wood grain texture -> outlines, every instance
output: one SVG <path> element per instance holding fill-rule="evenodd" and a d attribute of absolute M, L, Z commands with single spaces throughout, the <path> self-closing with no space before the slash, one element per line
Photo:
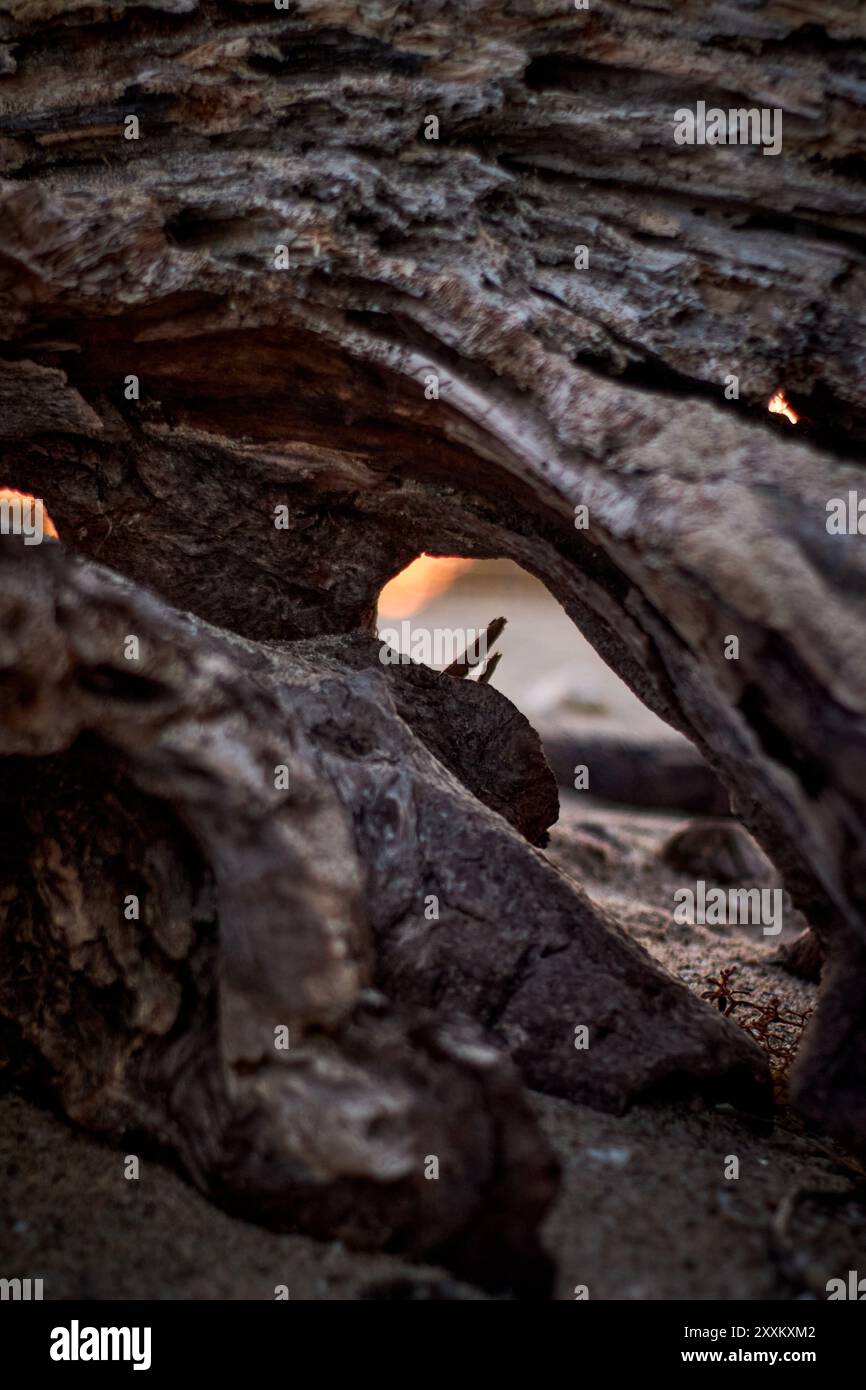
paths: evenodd
<path fill-rule="evenodd" d="M 473 761 L 470 788 L 458 779 L 467 741 L 504 713 L 499 748 L 509 756 L 512 804 L 536 806 L 538 781 L 553 779 L 529 726 L 494 689 L 378 662 L 379 644 L 362 637 L 260 645 L 173 612 L 134 586 L 52 544 L 37 552 L 10 538 L 0 545 L 0 754 L 4 759 L 0 915 L 0 1052 L 10 1074 L 52 1091 L 72 1119 L 117 1137 L 132 1130 L 172 1150 L 205 1192 L 258 1220 L 361 1244 L 436 1254 L 484 1283 L 540 1291 L 548 1277 L 535 1230 L 554 1189 L 553 1169 L 513 1068 L 494 1044 L 505 1045 L 531 1085 L 615 1111 L 657 1094 L 700 1094 L 760 1110 L 769 1099 L 766 1061 L 743 1032 L 704 1005 L 634 945 L 492 807 L 502 796 L 499 759 Z M 123 652 L 130 633 L 141 642 L 134 675 Z M 426 1180 L 424 1164 L 432 1154 L 441 1164 L 442 1182 Z M 274 770 L 289 764 L 290 785 L 277 791 Z M 576 1025 L 589 1029 L 590 1048 L 575 1047 Z M 291 1045 L 274 1045 L 284 1027 Z"/>
<path fill-rule="evenodd" d="M 4 483 L 44 496 L 67 543 L 193 615 L 258 643 L 314 642 L 370 631 L 379 587 L 420 551 L 510 557 L 542 579 L 604 656 L 650 706 L 695 741 L 826 945 L 832 963 L 795 1094 L 813 1121 L 863 1147 L 866 905 L 862 864 L 866 775 L 866 668 L 862 640 L 866 575 L 862 537 L 827 534 L 826 502 L 860 486 L 866 418 L 863 210 L 866 23 L 858 4 L 596 3 L 585 13 L 556 2 L 344 4 L 299 0 L 285 13 L 266 3 L 61 4 L 19 0 L 0 18 L 0 270 Z M 776 106 L 784 112 L 784 151 L 674 145 L 673 111 L 702 99 L 721 106 Z M 767 398 L 782 385 L 803 416 L 797 428 L 766 413 Z M 412 992 L 406 954 L 379 940 L 394 980 Z M 290 506 L 290 530 L 274 530 L 276 504 Z M 740 377 L 740 399 L 723 398 L 727 374 Z M 573 268 L 577 244 L 590 247 L 589 270 Z M 122 138 L 126 116 L 138 116 L 140 140 Z M 589 507 L 589 530 L 574 529 L 573 508 Z M 726 635 L 739 636 L 739 660 L 724 659 Z M 290 269 L 275 269 L 276 246 L 289 247 Z M 424 139 L 427 116 L 439 118 L 439 140 Z M 126 399 L 125 378 L 135 374 L 141 399 Z M 439 378 L 439 400 L 424 396 L 430 372 Z M 311 928 L 311 960 L 327 970 Z"/>

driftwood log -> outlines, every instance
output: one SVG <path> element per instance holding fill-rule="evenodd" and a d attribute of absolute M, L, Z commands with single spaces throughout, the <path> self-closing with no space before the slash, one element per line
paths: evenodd
<path fill-rule="evenodd" d="M 393 5 L 162 0 L 8 0 L 0 17 L 0 429 L 5 484 L 43 497 L 67 547 L 3 552 L 2 746 L 9 816 L 2 921 L 4 1038 L 16 1067 L 24 1056 L 80 1119 L 111 1129 L 138 1127 L 176 1149 L 202 1186 L 267 1218 L 496 1267 L 496 1242 L 527 1249 L 551 1188 L 550 1166 L 507 1065 L 424 1010 L 470 1015 L 502 1040 L 531 1084 L 617 1107 L 663 1087 L 698 1088 L 756 1103 L 764 1084 L 756 1052 L 647 961 L 533 850 L 553 797 L 530 732 L 492 690 L 380 665 L 370 633 L 380 586 L 420 552 L 510 557 L 541 578 L 623 679 L 700 749 L 828 952 L 820 1005 L 795 1080 L 795 1100 L 813 1123 L 866 1151 L 866 893 L 863 859 L 866 770 L 866 559 L 860 534 L 829 534 L 826 504 L 859 488 L 866 435 L 864 14 L 846 0 L 648 4 L 407 0 Z M 673 112 L 697 103 L 782 110 L 784 150 L 674 144 Z M 134 939 L 120 934 L 118 904 L 132 873 L 153 905 Z M 464 1176 L 454 1208 L 423 1177 L 423 1155 L 440 1153 Z M 511 1233 L 488 1218 L 501 1184 L 521 1189 Z M 149 654 L 133 675 L 117 644 L 132 631 Z M 283 762 L 293 768 L 292 794 L 281 802 L 265 774 Z M 780 387 L 801 415 L 797 426 L 765 409 Z M 597 1030 L 588 1052 L 569 1051 L 569 1034 L 582 1022 Z M 273 1027 L 295 1028 L 291 1049 L 274 1063 Z M 359 1132 L 328 1122 L 334 1092 Z M 433 931 L 422 907 L 431 894 L 447 906 Z"/>
<path fill-rule="evenodd" d="M 669 977 L 528 844 L 557 814 L 552 775 L 527 723 L 494 688 L 378 661 L 380 645 L 366 636 L 258 644 L 170 611 L 135 586 L 50 544 L 37 552 L 7 539 L 0 554 L 3 791 L 0 941 L 0 1006 L 7 1062 L 56 1095 L 72 1118 L 110 1134 L 139 1133 L 170 1147 L 205 1191 L 258 1219 L 353 1241 L 436 1254 L 484 1282 L 543 1288 L 545 1260 L 535 1246 L 535 1228 L 553 1190 L 553 1169 L 513 1072 L 487 1039 L 503 1042 L 531 1085 L 613 1110 L 658 1094 L 700 1093 L 761 1110 L 768 1099 L 765 1060 L 744 1033 Z M 141 649 L 134 674 L 124 653 L 132 635 Z M 589 1047 L 575 1046 L 576 1029 L 588 1029 Z M 431 1156 L 441 1165 L 437 1182 L 425 1170 Z"/>

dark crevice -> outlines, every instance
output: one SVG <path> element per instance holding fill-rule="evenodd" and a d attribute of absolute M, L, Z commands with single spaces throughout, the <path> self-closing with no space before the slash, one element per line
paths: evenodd
<path fill-rule="evenodd" d="M 823 26 L 815 23 L 805 23 L 780 38 L 762 38 L 759 42 L 761 54 L 771 56 L 775 51 L 786 56 L 793 53 L 802 53 L 807 56 L 822 54 L 832 56 L 835 62 L 841 61 L 843 66 L 862 67 L 866 62 L 866 42 L 848 35 L 841 39 L 831 36 Z M 718 36 L 712 39 L 713 47 L 732 48 L 736 42 L 735 38 Z"/>
<path fill-rule="evenodd" d="M 78 684 L 84 689 L 93 693 L 118 699 L 125 702 L 146 703 L 157 701 L 170 695 L 169 689 L 161 683 L 148 677 L 120 670 L 111 666 L 101 665 L 83 669 L 78 674 Z"/>
<path fill-rule="evenodd" d="M 818 797 L 828 784 L 827 772 L 822 765 L 805 757 L 796 750 L 775 723 L 767 710 L 767 701 L 763 691 L 753 685 L 747 685 L 739 701 L 738 707 L 744 719 L 756 734 L 766 755 L 778 763 L 794 772 L 807 794 L 813 798 Z"/>
<path fill-rule="evenodd" d="M 866 236 L 839 228 L 831 228 L 794 214 L 761 210 L 747 214 L 742 221 L 731 221 L 731 228 L 735 231 L 764 230 L 848 247 L 866 256 Z"/>
<path fill-rule="evenodd" d="M 270 41 L 270 47 L 279 49 L 279 56 L 251 54 L 247 59 L 247 65 L 252 70 L 279 77 L 301 76 L 307 79 L 317 76 L 328 76 L 347 69 L 368 68 L 376 72 L 386 71 L 407 76 L 417 75 L 425 63 L 421 54 L 399 51 L 381 40 L 348 32 L 344 29 L 333 28 L 305 29 L 297 33 L 288 34 Z"/>
<path fill-rule="evenodd" d="M 124 95 L 122 104 L 58 110 L 30 115 L 22 112 L 0 117 L 0 131 L 12 136 L 48 134 L 81 130 L 84 139 L 90 126 L 116 125 L 121 130 L 126 116 L 133 115 L 153 117 L 167 113 L 176 103 L 175 95 L 145 94 L 131 87 Z"/>
<path fill-rule="evenodd" d="M 272 236 L 287 236 L 290 242 L 293 234 L 274 216 L 254 211 L 244 216 L 210 216 L 193 209 L 184 209 L 164 224 L 165 235 L 176 247 L 195 249 L 209 247 L 214 250 L 231 249 L 252 238 Z"/>

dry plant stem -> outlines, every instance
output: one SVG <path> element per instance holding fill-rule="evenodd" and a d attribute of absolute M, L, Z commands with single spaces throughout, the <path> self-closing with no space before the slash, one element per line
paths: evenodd
<path fill-rule="evenodd" d="M 457 679 L 462 679 L 472 670 L 485 663 L 492 648 L 504 629 L 507 621 L 503 616 L 493 620 L 488 626 L 481 637 L 467 647 L 463 654 L 446 668 L 444 674 Z"/>

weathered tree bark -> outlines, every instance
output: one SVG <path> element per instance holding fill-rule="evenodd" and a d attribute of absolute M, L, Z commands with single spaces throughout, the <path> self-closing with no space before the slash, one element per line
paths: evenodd
<path fill-rule="evenodd" d="M 827 534 L 825 503 L 858 488 L 866 428 L 864 350 L 864 15 L 852 3 L 773 0 L 757 11 L 719 0 L 672 7 L 600 2 L 581 12 L 551 0 L 455 5 L 415 0 L 383 8 L 300 0 L 287 15 L 269 4 L 167 0 L 80 6 L 45 0 L 8 0 L 0 24 L 0 299 L 6 332 L 0 382 L 5 483 L 44 496 L 66 542 L 205 621 L 242 633 L 243 671 L 261 641 L 269 739 L 274 683 L 291 687 L 302 661 L 313 684 L 341 675 L 356 725 L 370 662 L 369 631 L 380 585 L 420 551 L 511 557 L 543 580 L 606 658 L 657 713 L 691 737 L 733 797 L 734 808 L 774 860 L 831 956 L 797 1097 L 814 1122 L 866 1148 L 865 971 L 866 670 L 862 650 L 866 566 L 862 536 Z M 533 907 L 518 931 L 515 904 L 495 925 L 508 940 L 502 959 L 550 957 L 578 922 L 583 963 L 549 960 L 534 984 L 490 992 L 490 947 L 446 970 L 440 998 L 426 970 L 448 936 L 391 933 L 401 913 L 342 885 L 359 909 L 345 927 L 343 964 L 326 963 L 315 875 L 358 873 L 355 858 L 312 870 L 297 843 L 288 887 L 282 838 L 268 848 L 229 819 L 200 836 L 206 860 L 225 858 L 238 878 L 219 914 L 239 912 L 245 884 L 266 874 L 274 893 L 246 934 L 228 933 L 229 976 L 258 991 L 263 964 L 245 951 L 288 952 L 295 980 L 325 970 L 325 1016 L 353 1007 L 360 978 L 355 943 L 373 926 L 381 983 L 415 1004 L 459 1005 L 496 1028 L 533 1082 L 569 1092 L 552 1040 L 539 1040 L 534 990 L 573 995 L 595 968 L 624 980 L 610 1017 L 646 1006 L 649 965 L 610 966 L 637 959 L 512 832 L 450 780 L 453 819 L 437 871 L 495 939 L 483 856 L 461 861 L 462 827 L 478 824 Z M 783 109 L 784 152 L 673 144 L 673 112 L 694 103 Z M 327 718 L 337 750 L 317 755 L 346 817 L 371 784 L 383 799 L 377 845 L 357 851 L 386 885 L 389 845 L 407 843 L 402 797 L 345 752 L 338 708 Z M 671 1076 L 677 1045 L 660 1037 L 646 1076 L 624 1082 L 620 1064 L 578 1083 L 603 1103 L 623 1103 Z M 683 1003 L 684 1071 L 703 1074 L 707 1034 Z M 166 750 L 165 787 L 141 786 L 177 811 L 184 768 Z M 767 397 L 782 385 L 804 417 L 796 428 L 766 413 Z M 202 657 L 189 717 L 221 683 Z M 425 676 L 411 692 L 390 681 L 395 711 L 423 706 Z M 271 916 L 284 901 L 298 918 L 288 947 Z M 307 1007 L 275 964 L 280 1009 Z M 424 751 L 424 777 L 440 786 L 443 747 Z M 170 642 L 171 689 L 194 678 Z M 99 714 L 97 733 L 112 742 L 124 721 Z M 274 505 L 289 505 L 291 528 L 274 529 Z M 306 727 L 299 747 L 323 748 L 318 731 Z M 589 269 L 575 269 L 575 245 L 589 247 Z M 577 505 L 589 507 L 589 530 L 574 529 Z M 723 398 L 727 375 L 739 376 L 739 398 Z M 139 140 L 123 138 L 128 115 L 139 119 Z M 738 660 L 725 659 L 727 636 L 739 638 Z M 71 700 L 69 725 L 87 725 Z"/>
<path fill-rule="evenodd" d="M 254 644 L 163 608 L 135 587 L 50 545 L 38 554 L 9 539 L 0 546 L 0 755 L 5 756 L 0 874 L 0 1019 L 5 1020 L 4 1063 L 54 1091 L 71 1117 L 112 1134 L 140 1131 L 170 1146 L 204 1191 L 261 1219 L 361 1243 L 435 1252 L 485 1281 L 535 1288 L 545 1268 L 533 1234 L 553 1189 L 551 1164 L 511 1071 L 479 1030 L 432 1020 L 474 1017 L 508 1046 L 527 1080 L 544 1089 L 616 1110 L 643 1096 L 694 1091 L 760 1109 L 769 1099 L 765 1060 L 744 1033 L 696 999 L 610 924 L 492 808 L 508 797 L 510 818 L 537 835 L 539 792 L 553 781 L 527 722 L 492 688 L 378 661 L 379 644 L 363 636 L 284 644 Z M 141 647 L 135 675 L 124 652 L 132 635 Z M 426 1181 L 425 1159 L 441 1163 L 441 1182 Z M 374 982 L 402 1004 L 402 1013 L 369 990 Z M 494 725 L 501 734 L 495 750 L 478 739 Z M 461 766 L 474 742 L 479 754 L 462 782 Z M 576 1028 L 588 1029 L 589 1048 L 575 1046 Z M 287 790 L 274 774 L 291 766 Z"/>

